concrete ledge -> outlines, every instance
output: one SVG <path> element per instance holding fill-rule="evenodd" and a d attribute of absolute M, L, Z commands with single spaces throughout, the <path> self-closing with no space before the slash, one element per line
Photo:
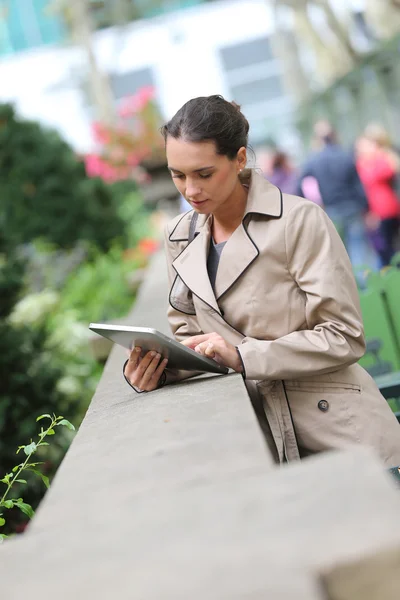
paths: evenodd
<path fill-rule="evenodd" d="M 58 600 L 110 600 L 188 600 L 218 599 L 349 600 L 352 582 L 367 580 L 359 566 L 370 557 L 391 551 L 385 570 L 379 571 L 379 561 L 375 563 L 376 582 L 400 573 L 400 534 L 397 523 L 400 500 L 394 484 L 371 451 L 361 449 L 339 453 L 331 453 L 278 469 L 272 463 L 241 377 L 235 374 L 194 379 L 147 394 L 135 394 L 122 379 L 123 349 L 114 347 L 88 413 L 27 534 L 4 544 L 0 551 L 1 600 L 43 599 L 44 589 L 55 588 Z M 156 258 L 129 321 L 138 325 L 151 325 L 168 333 L 165 317 L 165 274 L 162 259 Z M 393 600 L 386 588 L 376 600 Z M 336 570 L 349 565 L 345 575 Z"/>

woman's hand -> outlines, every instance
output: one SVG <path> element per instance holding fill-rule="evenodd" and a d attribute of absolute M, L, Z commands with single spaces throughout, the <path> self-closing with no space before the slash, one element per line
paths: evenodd
<path fill-rule="evenodd" d="M 239 373 L 243 373 L 243 366 L 237 348 L 223 339 L 219 334 L 214 332 L 212 333 L 194 336 L 182 341 L 182 344 L 209 358 L 213 359 L 220 364 L 230 368 Z"/>
<path fill-rule="evenodd" d="M 131 352 L 124 371 L 125 376 L 133 386 L 137 387 L 139 390 L 148 392 L 157 389 L 160 379 L 168 362 L 168 359 L 161 360 L 161 355 L 153 351 L 149 352 L 142 358 L 140 358 L 141 351 L 141 347 L 135 347 Z"/>

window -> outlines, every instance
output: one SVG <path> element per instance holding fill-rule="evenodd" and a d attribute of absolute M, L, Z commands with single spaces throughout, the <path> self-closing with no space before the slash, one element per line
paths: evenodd
<path fill-rule="evenodd" d="M 241 67 L 246 67 L 253 64 L 267 61 L 274 60 L 271 50 L 270 44 L 268 38 L 261 38 L 252 41 L 233 46 L 228 47 L 221 50 L 222 60 L 227 71 L 235 70 Z"/>
<path fill-rule="evenodd" d="M 117 101 L 127 96 L 132 95 L 141 88 L 147 86 L 154 86 L 154 80 L 152 70 L 149 68 L 142 69 L 120 74 L 110 74 L 110 81 L 114 96 Z"/>
<path fill-rule="evenodd" d="M 277 128 L 285 123 L 286 129 L 291 118 L 291 104 L 290 100 L 283 90 L 279 63 L 275 58 L 268 38 L 264 37 L 245 42 L 220 49 L 222 63 L 231 98 L 241 105 L 243 111 L 250 123 L 251 141 L 254 145 L 261 143 L 267 138 L 278 133 Z"/>

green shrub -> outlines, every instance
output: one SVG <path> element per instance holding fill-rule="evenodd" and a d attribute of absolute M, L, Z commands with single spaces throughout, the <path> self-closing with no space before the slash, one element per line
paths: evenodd
<path fill-rule="evenodd" d="M 24 289 L 24 272 L 21 262 L 10 252 L 6 259 L 4 254 L 0 255 L 0 379 L 1 383 L 0 402 L 0 472 L 8 473 L 15 463 L 15 448 L 25 439 L 34 438 L 36 426 L 32 415 L 56 412 L 74 419 L 81 413 L 82 393 L 72 393 L 65 384 L 65 379 L 68 374 L 63 354 L 51 342 L 47 325 L 39 319 L 35 327 L 30 323 L 13 324 L 10 314 L 13 305 L 21 296 Z M 48 474 L 54 473 L 69 443 L 68 437 L 60 435 L 54 445 L 46 467 Z M 88 372 L 88 357 L 83 358 L 78 354 L 71 366 L 76 370 L 80 367 L 86 367 L 87 373 L 80 373 L 80 379 L 92 387 L 87 395 L 93 394 L 94 384 L 92 372 Z M 26 491 L 27 502 L 35 507 L 43 494 L 43 489 L 32 481 Z M 30 310 L 31 320 L 35 312 Z"/>
<path fill-rule="evenodd" d="M 63 248 L 71 247 L 79 240 L 88 240 L 104 250 L 108 249 L 112 241 L 125 236 L 125 224 L 117 213 L 118 203 L 122 198 L 113 191 L 113 187 L 96 178 L 91 179 L 86 176 L 84 164 L 78 159 L 70 146 L 54 131 L 47 129 L 38 123 L 18 118 L 10 104 L 0 105 L 0 193 L 1 197 L 0 220 L 0 233 L 5 239 L 8 245 L 15 246 L 32 241 L 37 238 L 44 238 Z M 133 183 L 126 183 L 125 190 L 129 185 L 132 189 Z"/>
<path fill-rule="evenodd" d="M 127 278 L 129 273 L 135 269 L 135 263 L 131 261 L 124 261 L 120 249 L 116 246 L 106 254 L 98 254 L 92 261 L 84 263 L 73 272 L 67 280 L 64 286 L 59 309 L 61 314 L 74 309 L 80 322 L 100 321 L 125 316 L 133 304 L 134 297 L 128 286 Z"/>

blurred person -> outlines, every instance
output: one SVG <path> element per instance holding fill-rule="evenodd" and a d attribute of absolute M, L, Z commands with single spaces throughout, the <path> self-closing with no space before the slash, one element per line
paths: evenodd
<path fill-rule="evenodd" d="M 323 203 L 322 198 L 319 187 L 318 182 L 315 177 L 307 176 L 302 179 L 301 186 L 302 192 L 302 196 L 316 203 L 323 208 Z"/>
<path fill-rule="evenodd" d="M 268 162 L 266 163 L 264 172 L 266 177 L 272 184 L 277 186 L 283 193 L 291 194 L 295 194 L 297 186 L 297 182 L 298 176 L 295 169 L 291 163 L 288 155 L 276 147 L 270 154 Z"/>
<path fill-rule="evenodd" d="M 326 212 L 335 224 L 344 242 L 353 266 L 369 265 L 372 269 L 376 267 L 376 259 L 368 239 L 364 219 L 368 209 L 367 198 L 357 171 L 353 155 L 338 144 L 336 134 L 331 124 L 327 121 L 318 121 L 314 127 L 315 143 L 318 148 L 307 160 L 302 170 L 298 183 L 297 192 L 300 197 L 304 195 L 302 184 L 306 177 L 313 177 L 317 181 L 322 203 Z"/>
<path fill-rule="evenodd" d="M 395 242 L 399 232 L 400 214 L 400 200 L 396 192 L 395 182 L 400 172 L 400 158 L 393 148 L 388 134 L 385 129 L 378 125 L 371 124 L 366 129 L 363 136 L 359 139 L 356 146 L 357 154 L 357 168 L 362 182 L 366 191 L 369 205 L 369 212 L 367 216 L 367 225 L 371 233 L 371 237 L 380 259 L 380 266 L 383 267 L 389 264 L 396 251 Z"/>
<path fill-rule="evenodd" d="M 400 464 L 400 438 L 397 420 L 371 377 L 357 362 L 366 349 L 357 288 L 348 256 L 339 235 L 326 213 L 314 203 L 282 192 L 253 169 L 246 168 L 249 124 L 238 106 L 218 96 L 194 98 L 186 103 L 163 128 L 169 170 L 179 192 L 187 199 L 193 210 L 177 217 L 167 226 L 165 239 L 170 291 L 168 317 L 172 332 L 177 341 L 242 375 L 272 455 L 280 463 L 352 444 L 362 444 L 372 447 L 388 467 Z M 141 348 L 134 348 L 123 368 L 125 380 L 138 391 L 152 391 L 164 385 L 184 379 L 193 373 L 168 368 L 166 358 L 151 351 L 141 357 Z"/>

